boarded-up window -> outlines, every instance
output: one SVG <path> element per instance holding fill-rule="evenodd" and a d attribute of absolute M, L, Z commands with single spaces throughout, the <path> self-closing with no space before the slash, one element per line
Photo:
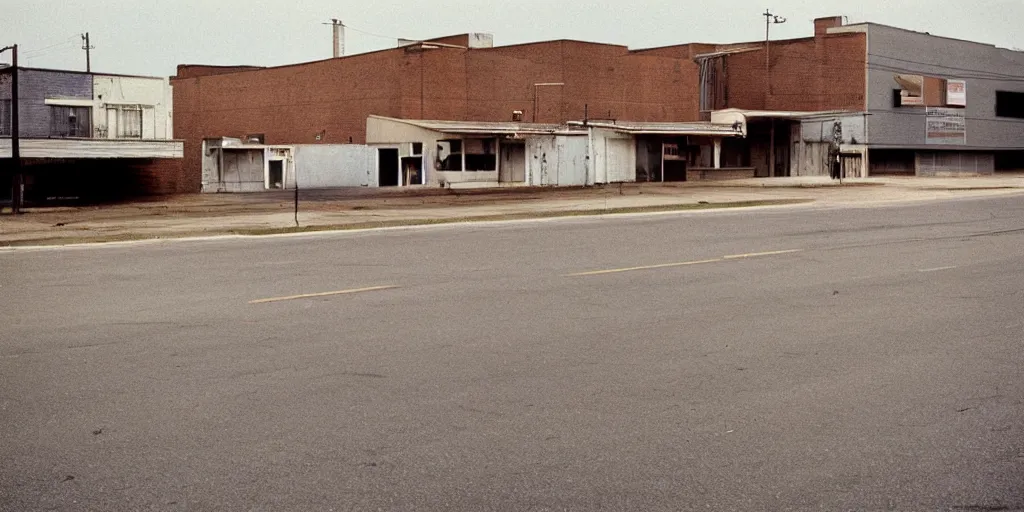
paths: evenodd
<path fill-rule="evenodd" d="M 91 137 L 91 109 L 87 107 L 53 105 L 51 108 L 51 125 L 50 136 L 55 137 L 82 137 L 86 138 Z"/>
<path fill-rule="evenodd" d="M 0 136 L 10 136 L 12 133 L 12 105 L 11 100 L 0 100 Z"/>

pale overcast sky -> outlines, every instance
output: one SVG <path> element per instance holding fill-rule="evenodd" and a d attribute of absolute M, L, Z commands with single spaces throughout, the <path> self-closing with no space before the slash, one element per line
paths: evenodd
<path fill-rule="evenodd" d="M 396 37 L 420 39 L 467 32 L 492 32 L 498 45 L 562 38 L 621 44 L 639 48 L 690 42 L 733 42 L 763 39 L 765 7 L 790 20 L 774 28 L 773 39 L 810 36 L 814 17 L 845 15 L 851 22 L 872 21 L 946 36 L 979 41 L 1009 48 L 1024 48 L 1024 33 L 1019 27 L 1024 15 L 1024 0 L 729 0 L 643 0 L 621 1 L 553 0 L 288 0 L 0 0 L 0 45 L 21 44 L 24 66 L 75 69 L 85 69 L 85 58 L 79 34 L 89 30 L 92 38 L 94 71 L 167 76 L 173 74 L 178 63 L 280 65 L 331 57 L 331 28 L 322 24 L 333 18 L 342 19 L 350 28 L 347 39 L 348 54 L 394 47 Z M 385 36 L 369 35 L 356 29 Z"/>

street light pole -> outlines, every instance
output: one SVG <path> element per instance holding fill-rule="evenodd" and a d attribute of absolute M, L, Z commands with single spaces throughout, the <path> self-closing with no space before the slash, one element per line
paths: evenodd
<path fill-rule="evenodd" d="M 18 44 L 0 49 L 0 54 L 8 50 L 12 50 L 11 85 L 11 143 L 12 147 L 11 154 L 13 165 L 12 192 L 12 214 L 20 214 L 23 198 L 23 178 L 21 170 L 19 114 L 19 88 L 18 65 Z"/>

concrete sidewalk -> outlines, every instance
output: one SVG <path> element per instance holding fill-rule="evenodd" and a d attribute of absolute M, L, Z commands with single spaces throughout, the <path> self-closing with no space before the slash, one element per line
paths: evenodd
<path fill-rule="evenodd" d="M 805 203 L 844 206 L 867 206 L 887 203 L 1024 193 L 1024 175 L 1013 174 L 986 178 L 873 178 L 844 181 L 843 185 L 826 178 L 776 178 L 710 183 L 633 184 L 571 189 L 510 188 L 497 190 L 457 191 L 434 189 L 354 189 L 301 191 L 299 221 L 302 230 L 348 229 L 479 220 L 656 211 Z M 160 200 L 96 207 L 52 208 L 30 209 L 25 215 L 0 217 L 0 246 L 74 243 L 229 234 L 265 234 L 295 230 L 293 195 L 292 191 L 257 194 L 217 195 L 189 195 Z"/>

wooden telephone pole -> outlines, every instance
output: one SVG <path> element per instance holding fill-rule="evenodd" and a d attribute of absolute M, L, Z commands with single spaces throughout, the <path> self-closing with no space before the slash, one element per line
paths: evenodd
<path fill-rule="evenodd" d="M 12 186 L 12 214 L 20 214 L 23 200 L 23 178 L 21 168 L 20 144 L 19 109 L 19 87 L 18 64 L 18 45 L 13 45 L 8 47 L 0 49 L 0 54 L 10 49 L 12 53 L 11 80 L 11 156 L 13 165 Z"/>
<path fill-rule="evenodd" d="M 90 43 L 90 34 L 87 32 L 81 35 L 83 42 L 83 49 L 86 53 L 87 67 L 86 71 L 91 73 L 91 50 L 95 48 Z"/>
<path fill-rule="evenodd" d="M 781 24 L 786 23 L 787 19 L 774 14 L 767 8 L 763 15 L 766 19 L 765 60 L 765 73 L 766 77 L 764 107 L 765 110 L 769 110 L 769 100 L 772 93 L 771 66 L 770 65 L 770 27 L 774 24 Z M 775 146 L 775 121 L 774 117 L 770 119 L 771 124 L 771 128 L 769 148 L 769 177 L 776 177 Z"/>

